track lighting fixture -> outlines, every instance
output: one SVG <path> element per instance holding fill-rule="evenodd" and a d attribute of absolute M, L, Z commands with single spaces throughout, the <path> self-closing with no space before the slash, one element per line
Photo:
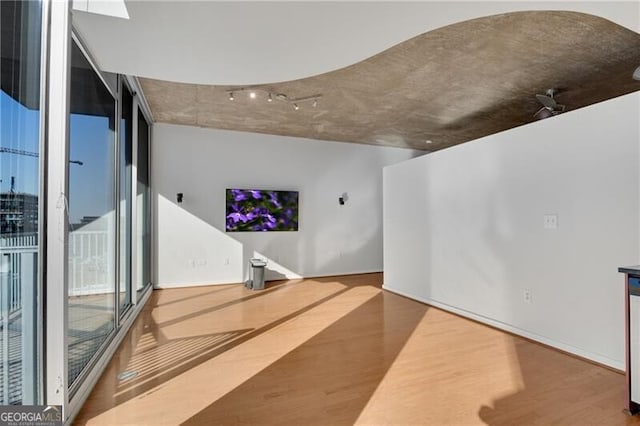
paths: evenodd
<path fill-rule="evenodd" d="M 248 92 L 248 97 L 255 100 L 258 96 L 258 92 L 262 92 L 266 94 L 267 102 L 271 103 L 275 100 L 288 103 L 292 106 L 295 111 L 299 110 L 302 103 L 310 103 L 313 108 L 316 108 L 319 100 L 322 96 L 321 94 L 315 94 L 310 96 L 298 97 L 294 98 L 282 93 L 273 92 L 259 87 L 239 87 L 227 91 L 229 101 L 235 100 L 234 94 L 241 92 Z"/>

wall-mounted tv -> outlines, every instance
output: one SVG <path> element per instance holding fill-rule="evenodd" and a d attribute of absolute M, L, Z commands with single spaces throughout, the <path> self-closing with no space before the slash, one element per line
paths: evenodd
<path fill-rule="evenodd" d="M 298 231 L 298 191 L 265 190 L 255 189 L 226 189 L 226 232 L 233 232 L 293 231 Z"/>

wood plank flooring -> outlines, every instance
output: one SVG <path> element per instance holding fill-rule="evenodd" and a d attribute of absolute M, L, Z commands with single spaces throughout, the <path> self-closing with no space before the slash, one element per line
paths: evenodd
<path fill-rule="evenodd" d="M 623 415 L 624 375 L 426 305 L 381 290 L 382 274 L 367 274 L 269 283 L 264 291 L 250 291 L 239 285 L 201 287 L 155 291 L 150 300 L 78 416 L 74 424 L 103 425 L 214 425 L 218 424 L 339 425 L 613 425 L 640 424 L 640 419 Z M 137 377 L 119 381 L 116 376 L 123 371 L 137 371 Z"/>

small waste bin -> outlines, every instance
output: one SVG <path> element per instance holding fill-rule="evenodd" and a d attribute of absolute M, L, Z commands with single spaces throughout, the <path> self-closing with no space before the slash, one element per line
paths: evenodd
<path fill-rule="evenodd" d="M 267 263 L 261 259 L 251 259 L 250 263 L 251 265 L 251 275 L 252 277 L 249 281 L 247 287 L 254 290 L 260 290 L 264 289 L 264 271 Z"/>

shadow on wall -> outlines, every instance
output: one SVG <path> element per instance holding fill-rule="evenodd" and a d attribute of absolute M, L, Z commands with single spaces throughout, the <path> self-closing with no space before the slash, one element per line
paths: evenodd
<path fill-rule="evenodd" d="M 267 279 L 286 277 L 336 275 L 381 271 L 382 267 L 382 170 L 385 166 L 409 159 L 419 154 L 411 150 L 364 146 L 324 141 L 303 141 L 293 138 L 161 124 L 156 127 L 153 169 L 163 171 L 154 174 L 154 200 L 156 204 L 158 281 L 160 285 L 189 284 L 208 284 L 241 282 L 248 277 L 248 263 L 255 251 L 282 268 L 267 272 Z M 299 190 L 299 232 L 225 232 L 225 188 L 249 188 Z M 338 198 L 348 193 L 348 201 L 341 206 Z M 183 203 L 176 203 L 176 193 L 184 193 Z M 242 253 L 231 252 L 233 241 Z"/>
<path fill-rule="evenodd" d="M 243 244 L 237 241 L 160 195 L 156 195 L 156 216 L 154 221 L 156 228 L 155 272 L 156 282 L 161 287 L 165 285 L 229 283 L 238 283 L 242 281 L 242 268 Z"/>
<path fill-rule="evenodd" d="M 262 260 L 266 263 L 265 270 L 265 279 L 268 279 L 269 281 L 289 279 L 298 279 L 303 277 L 285 267 L 259 252 L 254 251 L 249 261 L 248 279 L 252 279 L 252 274 L 254 273 L 253 268 L 250 263 L 252 259 L 257 259 Z M 244 259 L 249 258 L 245 254 Z"/>
<path fill-rule="evenodd" d="M 304 228 L 297 232 L 227 233 L 193 212 L 199 207 L 196 201 L 177 203 L 163 194 L 155 193 L 156 206 L 154 219 L 156 240 L 155 255 L 155 274 L 157 287 L 187 285 L 242 283 L 250 278 L 251 270 L 250 259 L 257 258 L 267 261 L 265 280 L 296 279 L 302 278 L 307 270 L 303 261 L 317 259 L 315 247 L 321 244 Z M 360 250 L 371 250 L 376 244 L 375 237 L 380 231 L 380 224 L 361 230 L 359 243 L 354 245 L 352 237 L 347 239 L 352 242 L 348 247 L 322 255 L 322 264 L 314 261 L 316 270 L 330 271 L 326 275 L 336 275 L 358 272 L 373 272 L 349 269 L 342 266 L 358 262 Z M 326 238 L 322 232 L 317 232 L 319 239 Z M 256 246 L 264 247 L 259 252 Z"/>

